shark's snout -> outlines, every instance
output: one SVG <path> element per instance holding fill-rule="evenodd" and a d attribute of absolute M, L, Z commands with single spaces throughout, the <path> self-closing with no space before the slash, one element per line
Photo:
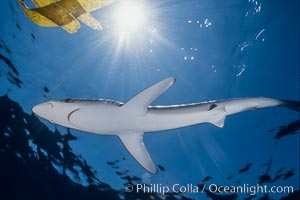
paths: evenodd
<path fill-rule="evenodd" d="M 49 114 L 53 108 L 54 107 L 53 103 L 49 102 L 47 102 L 45 103 L 39 104 L 33 107 L 32 110 L 33 113 L 41 117 L 46 118 L 50 115 Z"/>

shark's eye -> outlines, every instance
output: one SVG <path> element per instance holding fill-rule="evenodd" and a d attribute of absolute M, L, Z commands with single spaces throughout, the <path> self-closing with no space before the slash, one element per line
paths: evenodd
<path fill-rule="evenodd" d="M 70 103 L 74 102 L 74 99 L 65 99 L 64 102 L 66 103 Z"/>

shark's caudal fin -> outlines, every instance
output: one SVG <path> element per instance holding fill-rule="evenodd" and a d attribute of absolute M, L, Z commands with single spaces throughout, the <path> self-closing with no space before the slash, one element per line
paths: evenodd
<path fill-rule="evenodd" d="M 145 147 L 143 140 L 143 133 L 138 132 L 136 133 L 126 133 L 120 134 L 118 135 L 120 139 L 124 145 L 133 157 L 146 169 L 150 172 L 154 174 L 158 171 L 157 170 L 146 148 Z"/>
<path fill-rule="evenodd" d="M 176 79 L 174 78 L 168 78 L 161 81 L 150 87 L 139 93 L 128 101 L 127 103 L 123 105 L 123 109 L 127 109 L 131 111 L 130 112 L 137 114 L 145 114 L 147 111 L 148 107 L 152 101 L 153 101 L 160 95 L 173 85 Z"/>
<path fill-rule="evenodd" d="M 300 112 L 300 101 L 283 100 L 280 101 L 282 102 L 281 106 L 288 108 L 295 111 Z"/>

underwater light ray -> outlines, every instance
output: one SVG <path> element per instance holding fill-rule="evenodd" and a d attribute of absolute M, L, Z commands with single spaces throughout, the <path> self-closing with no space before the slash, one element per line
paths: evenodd
<path fill-rule="evenodd" d="M 193 171 L 197 171 L 197 173 L 195 173 L 195 177 L 197 175 L 200 180 L 201 176 L 206 174 L 204 167 L 203 162 L 199 162 L 199 159 L 198 161 L 197 156 L 192 156 L 195 154 L 191 154 L 191 149 L 188 148 L 188 145 L 190 148 L 190 144 L 185 144 L 187 143 L 182 135 L 187 133 L 182 133 L 182 131 L 185 132 L 184 130 L 177 130 L 178 135 L 181 145 L 184 150 L 185 153 L 188 158 L 189 156 L 189 161 L 191 162 L 196 161 L 196 165 L 191 165 L 195 167 L 193 167 Z"/>
<path fill-rule="evenodd" d="M 201 142 L 203 147 L 204 146 L 207 151 L 208 154 L 211 159 L 211 160 L 216 168 L 219 175 L 225 182 L 226 179 L 226 172 L 225 174 L 226 169 L 224 169 L 224 165 L 221 165 L 221 163 L 228 163 L 229 158 L 226 154 L 225 152 L 218 144 L 211 135 L 207 134 L 203 135 Z"/>

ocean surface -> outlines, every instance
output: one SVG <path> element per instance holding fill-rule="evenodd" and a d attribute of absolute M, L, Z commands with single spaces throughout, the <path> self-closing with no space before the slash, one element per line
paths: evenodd
<path fill-rule="evenodd" d="M 26 16 L 16 0 L 1 0 L 0 5 L 0 199 L 153 199 L 199 199 L 207 200 L 244 199 L 300 199 L 299 189 L 300 119 L 299 112 L 277 107 L 239 113 L 226 118 L 224 129 L 208 124 L 201 124 L 173 130 L 144 134 L 144 142 L 158 170 L 157 174 L 150 174 L 132 158 L 117 137 L 97 135 L 66 128 L 53 124 L 33 114 L 31 108 L 37 104 L 50 100 L 70 98 L 111 99 L 125 102 L 142 90 L 167 77 L 176 77 L 177 81 L 170 89 L 154 101 L 151 105 L 172 105 L 222 99 L 260 96 L 300 101 L 300 0 L 228 0 L 224 1 L 206 0 L 153 0 L 119 1 L 91 13 L 102 25 L 103 31 L 94 30 L 82 23 L 77 33 L 69 34 L 60 27 L 42 27 L 35 24 Z M 237 192 L 213 191 L 217 188 L 240 186 L 248 190 Z M 139 15 L 131 16 L 122 4 L 138 5 Z M 255 186 L 276 187 L 276 192 L 253 191 Z M 36 7 L 30 0 L 23 0 L 30 8 Z M 141 186 L 147 186 L 146 190 L 137 190 Z M 162 188 L 171 189 L 163 194 Z M 287 185 L 293 192 L 284 190 Z M 133 189 L 128 192 L 128 184 Z"/>

